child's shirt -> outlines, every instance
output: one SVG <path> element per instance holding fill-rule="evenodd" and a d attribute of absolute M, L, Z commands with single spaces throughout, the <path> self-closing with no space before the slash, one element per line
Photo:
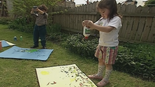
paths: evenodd
<path fill-rule="evenodd" d="M 104 32 L 100 31 L 99 34 L 100 32 L 99 44 L 100 46 L 104 46 L 111 47 L 118 46 L 119 43 L 118 38 L 119 34 L 118 36 L 119 31 L 122 26 L 121 20 L 122 19 L 118 16 L 113 17 L 110 21 L 108 19 L 104 19 L 102 16 L 95 24 L 103 26 L 110 26 L 116 28 L 109 32 Z"/>
<path fill-rule="evenodd" d="M 36 20 L 35 24 L 39 26 L 46 25 L 47 23 L 47 18 L 48 14 L 46 13 L 42 14 L 38 14 L 37 18 L 36 16 Z"/>

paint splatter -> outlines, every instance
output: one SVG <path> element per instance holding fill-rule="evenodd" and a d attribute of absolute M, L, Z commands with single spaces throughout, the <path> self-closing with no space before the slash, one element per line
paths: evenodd
<path fill-rule="evenodd" d="M 49 75 L 49 72 L 45 71 L 41 71 L 41 74 L 44 75 Z"/>

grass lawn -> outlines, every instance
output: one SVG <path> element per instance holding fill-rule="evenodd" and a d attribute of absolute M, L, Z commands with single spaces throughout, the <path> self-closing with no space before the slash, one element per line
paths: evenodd
<path fill-rule="evenodd" d="M 35 68 L 44 67 L 48 67 L 62 65 L 76 64 L 86 75 L 90 74 L 94 74 L 96 72 L 98 64 L 98 62 L 96 61 L 80 57 L 79 55 L 74 54 L 60 46 L 60 45 L 52 43 L 51 41 L 47 41 L 47 48 L 50 49 L 54 49 L 53 53 L 52 53 L 47 61 L 26 60 L 10 59 L 6 59 L 0 58 L 0 87 L 39 87 L 37 78 L 35 70 Z M 153 87 L 155 86 L 155 82 L 149 82 L 142 80 L 138 78 L 133 77 L 125 73 L 116 71 L 113 71 L 111 76 L 110 79 L 111 83 L 104 87 Z M 7 28 L 7 25 L 0 25 L 0 40 L 6 40 L 15 44 L 20 47 L 27 48 L 31 47 L 33 44 L 32 38 L 32 34 L 28 33 L 20 32 L 15 30 L 11 30 Z M 23 37 L 23 41 L 14 41 L 13 38 L 16 35 L 18 40 L 21 34 Z M 0 50 L 0 52 L 1 52 L 11 47 L 7 47 Z M 97 80 L 93 80 L 94 84 L 95 83 L 99 82 Z"/>

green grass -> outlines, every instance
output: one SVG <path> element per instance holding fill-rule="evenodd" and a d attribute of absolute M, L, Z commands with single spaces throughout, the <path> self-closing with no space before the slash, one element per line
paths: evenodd
<path fill-rule="evenodd" d="M 6 59 L 0 58 L 0 87 L 39 87 L 38 81 L 36 73 L 35 68 L 44 67 L 48 67 L 62 65 L 75 64 L 87 75 L 96 73 L 98 64 L 98 62 L 96 61 L 80 57 L 80 55 L 76 55 L 57 44 L 55 44 L 51 41 L 47 41 L 47 48 L 50 49 L 54 49 L 53 53 L 52 53 L 47 61 L 26 60 L 10 59 Z M 125 73 L 116 71 L 113 71 L 113 72 L 110 78 L 111 83 L 104 87 L 153 87 L 155 86 L 155 82 L 149 82 L 142 80 L 138 78 L 133 77 Z M 7 28 L 7 25 L 0 25 L 0 40 L 6 40 L 15 44 L 20 47 L 27 48 L 28 48 L 33 45 L 32 36 L 32 34 L 21 32 L 15 30 L 11 30 Z M 23 41 L 14 41 L 13 38 L 16 35 L 18 40 L 21 34 L 23 37 Z M 10 48 L 11 47 L 7 47 L 0 50 L 0 52 L 1 52 L 5 50 Z M 96 80 L 92 80 L 95 84 L 99 81 Z"/>

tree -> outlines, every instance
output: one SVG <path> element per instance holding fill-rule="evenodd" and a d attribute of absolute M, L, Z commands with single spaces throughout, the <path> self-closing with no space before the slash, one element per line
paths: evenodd
<path fill-rule="evenodd" d="M 37 6 L 43 4 L 45 4 L 48 8 L 49 15 L 52 11 L 52 8 L 57 5 L 58 1 L 59 2 L 63 0 L 14 0 L 13 3 L 13 7 L 12 14 L 18 17 L 20 16 L 25 17 L 30 16 L 30 12 L 33 6 Z"/>
<path fill-rule="evenodd" d="M 155 0 L 148 0 L 147 2 L 146 0 L 145 6 L 151 7 L 155 7 Z"/>

